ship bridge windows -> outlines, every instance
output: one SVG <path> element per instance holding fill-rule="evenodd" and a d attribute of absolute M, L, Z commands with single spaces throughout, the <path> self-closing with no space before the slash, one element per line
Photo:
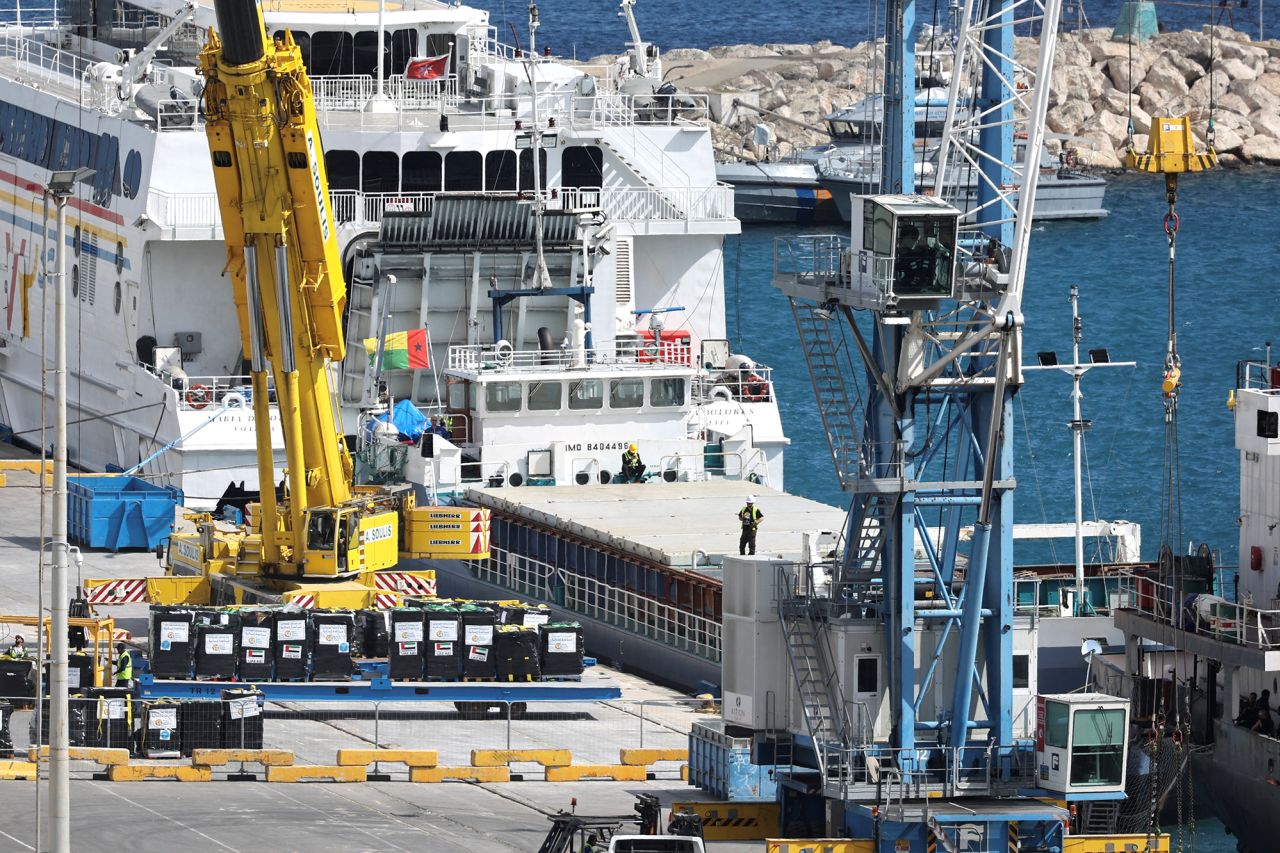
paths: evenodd
<path fill-rule="evenodd" d="M 443 158 L 438 151 L 413 151 L 405 153 L 402 163 L 402 192 L 439 192 L 442 187 Z"/>
<path fill-rule="evenodd" d="M 597 146 L 567 146 L 562 152 L 561 173 L 561 184 L 565 187 L 601 187 L 603 183 L 603 156 L 601 148 Z"/>
<path fill-rule="evenodd" d="M 518 382 L 494 382 L 485 384 L 485 393 L 486 411 L 491 412 L 518 412 L 521 407 L 522 384 Z"/>
<path fill-rule="evenodd" d="M 527 148 L 520 151 L 519 164 L 519 189 L 524 190 L 532 190 L 534 186 L 533 163 L 533 152 L 531 148 Z M 539 189 L 546 189 L 548 169 L 547 164 L 547 153 L 545 149 L 539 148 Z"/>
<path fill-rule="evenodd" d="M 650 396 L 650 402 L 653 407 L 673 407 L 685 405 L 686 387 L 686 380 L 681 377 L 663 377 L 651 379 Z"/>
<path fill-rule="evenodd" d="M 644 380 L 637 378 L 623 378 L 610 381 L 610 409 L 619 409 L 640 408 L 644 401 Z"/>
<path fill-rule="evenodd" d="M 331 190 L 355 190 L 360 188 L 360 157 L 355 151 L 347 150 L 330 150 L 325 152 L 326 171 Z"/>
<path fill-rule="evenodd" d="M 478 151 L 452 151 L 445 157 L 444 186 L 445 191 L 479 191 L 484 188 L 483 175 L 483 158 Z"/>
<path fill-rule="evenodd" d="M 530 382 L 528 388 L 528 410 L 533 411 L 558 411 L 562 406 L 563 385 L 560 381 L 554 380 Z"/>
<path fill-rule="evenodd" d="M 1075 709 L 1072 729 L 1071 786 L 1115 786 L 1124 784 L 1124 752 L 1126 744 L 1126 710 L 1119 708 L 1103 709 Z"/>
<path fill-rule="evenodd" d="M 513 150 L 498 150 L 488 152 L 485 156 L 485 190 L 510 191 L 516 190 L 517 174 L 517 153 Z M 530 177 L 530 187 L 533 179 Z"/>
<path fill-rule="evenodd" d="M 12 104 L 0 104 L 0 153 L 21 161 L 52 170 L 69 170 L 85 166 L 95 171 L 86 181 L 93 189 L 92 202 L 101 205 L 109 204 L 111 195 L 121 191 L 118 138 L 106 133 L 99 135 Z"/>
<path fill-rule="evenodd" d="M 360 186 L 364 193 L 394 193 L 399 191 L 400 185 L 399 158 L 395 152 L 381 151 L 368 151 L 363 154 Z"/>
<path fill-rule="evenodd" d="M 311 54 L 307 69 L 309 74 L 320 76 L 330 76 L 353 75 L 355 71 L 355 55 L 353 34 L 346 32 L 328 32 L 322 31 L 313 33 L 311 37 Z"/>
<path fill-rule="evenodd" d="M 568 405 L 570 410 L 597 410 L 603 408 L 604 398 L 603 384 L 602 380 L 585 379 L 572 381 L 569 384 Z"/>

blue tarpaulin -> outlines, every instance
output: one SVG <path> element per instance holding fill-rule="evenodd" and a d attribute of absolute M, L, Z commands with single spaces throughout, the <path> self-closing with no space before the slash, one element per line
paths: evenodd
<path fill-rule="evenodd" d="M 396 403 L 390 415 L 390 421 L 400 434 L 415 441 L 427 430 L 428 420 L 409 400 L 402 400 Z M 377 420 L 386 421 L 388 417 L 387 413 L 375 416 Z"/>

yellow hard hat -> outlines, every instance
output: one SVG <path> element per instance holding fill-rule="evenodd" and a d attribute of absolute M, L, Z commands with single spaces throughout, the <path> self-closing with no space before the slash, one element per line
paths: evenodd
<path fill-rule="evenodd" d="M 637 451 L 637 446 L 634 442 L 629 444 L 629 450 L 633 452 Z"/>

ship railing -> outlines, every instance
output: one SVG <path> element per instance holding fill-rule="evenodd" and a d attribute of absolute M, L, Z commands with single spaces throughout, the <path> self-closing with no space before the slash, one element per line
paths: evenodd
<path fill-rule="evenodd" d="M 534 350 L 514 350 L 507 346 L 483 345 L 457 345 L 448 347 L 448 369 L 463 371 L 495 371 L 499 373 L 525 373 L 555 371 L 579 371 L 594 367 L 647 371 L 660 370 L 669 372 L 676 367 L 690 369 L 688 360 L 667 360 L 668 356 L 660 350 L 655 350 L 645 346 L 644 342 L 618 341 L 613 348 Z"/>
<path fill-rule="evenodd" d="M 191 227 L 218 229 L 221 225 L 221 217 L 216 193 L 173 193 L 152 188 L 148 193 L 147 208 L 147 216 L 159 226 L 172 228 Z"/>
<path fill-rule="evenodd" d="M 58 47 L 40 38 L 32 38 L 33 28 L 25 25 L 0 25 L 0 58 L 11 58 L 16 62 L 18 79 L 51 84 L 57 84 L 79 90 L 83 83 L 88 69 L 93 63 L 84 57 Z M 41 31 L 50 37 L 56 36 L 58 31 L 52 28 Z"/>
<path fill-rule="evenodd" d="M 378 93 L 377 79 L 370 75 L 318 75 L 310 77 L 316 111 L 349 111 L 362 110 Z M 429 80 L 411 79 L 399 74 L 384 78 L 382 90 L 384 96 L 402 110 L 421 110 L 438 109 L 447 99 L 456 97 L 458 90 L 458 79 L 455 74 Z"/>
<path fill-rule="evenodd" d="M 764 452 L 758 448 L 748 452 L 736 451 L 710 451 L 694 453 L 670 453 L 660 457 L 658 469 L 664 480 L 669 476 L 676 480 L 695 481 L 716 479 L 743 480 L 768 485 L 768 465 Z M 708 466 L 708 458 L 714 458 L 716 464 Z"/>
<path fill-rule="evenodd" d="M 163 99 L 157 102 L 154 110 L 148 113 L 150 118 L 154 121 L 156 129 L 161 132 L 195 130 L 203 128 L 203 117 L 199 100 L 194 98 Z"/>
<path fill-rule="evenodd" d="M 199 411 L 209 409 L 251 407 L 253 397 L 250 376 L 191 376 L 179 377 L 172 374 L 159 374 L 175 392 L 179 411 Z M 269 393 L 270 402 L 275 403 L 274 390 Z"/>
<path fill-rule="evenodd" d="M 749 369 L 745 368 L 737 370 L 716 371 L 698 379 L 694 387 L 694 401 L 700 403 L 709 403 L 718 400 L 746 402 L 750 403 L 773 402 L 775 398 L 772 380 L 772 368 L 757 364 Z"/>
<path fill-rule="evenodd" d="M 527 556 L 514 554 L 502 548 L 492 547 L 490 559 L 476 564 L 475 572 L 480 579 L 512 590 L 518 593 L 553 603 L 573 612 L 658 641 L 668 646 L 686 651 L 712 661 L 719 661 L 721 656 L 721 635 L 719 622 L 678 608 L 643 595 Z"/>
<path fill-rule="evenodd" d="M 718 183 L 712 185 L 691 187 L 582 187 L 552 188 L 543 193 L 548 210 L 602 210 L 610 219 L 618 221 L 725 221 L 733 219 L 733 191 L 730 185 Z M 355 190 L 333 190 L 331 196 L 334 219 L 338 223 L 378 224 L 388 211 L 430 213 L 436 197 L 473 194 L 429 191 L 372 193 Z"/>
<path fill-rule="evenodd" d="M 1123 575 L 1120 583 L 1119 598 L 1121 608 L 1132 610 L 1159 623 L 1236 645 L 1264 650 L 1280 649 L 1280 610 L 1263 608 L 1225 600 L 1218 596 L 1190 595 L 1185 588 L 1142 575 Z"/>
<path fill-rule="evenodd" d="M 1272 395 L 1280 395 L 1280 366 L 1273 366 L 1262 362 L 1248 361 L 1240 361 L 1237 366 L 1237 387 L 1243 389 L 1256 390 Z"/>
<path fill-rule="evenodd" d="M 957 748 L 939 745 L 921 746 L 910 749 L 875 746 L 867 747 L 847 747 L 834 743 L 823 744 L 828 785 L 838 788 L 849 800 L 882 797 L 889 802 L 969 796 L 981 797 L 1006 795 L 1031 784 L 1034 779 L 1034 768 L 1027 750 L 986 745 L 976 745 Z"/>

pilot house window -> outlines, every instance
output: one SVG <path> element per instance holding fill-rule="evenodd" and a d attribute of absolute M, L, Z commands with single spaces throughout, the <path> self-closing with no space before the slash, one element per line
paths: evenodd
<path fill-rule="evenodd" d="M 517 382 L 496 382 L 485 384 L 486 406 L 488 412 L 518 412 L 521 407 L 521 384 Z"/>
<path fill-rule="evenodd" d="M 637 408 L 643 406 L 644 387 L 642 379 L 617 379 L 611 381 L 610 394 L 610 407 L 614 409 Z"/>
<path fill-rule="evenodd" d="M 529 384 L 528 395 L 528 409 L 532 411 L 544 411 L 557 410 L 561 409 L 562 391 L 563 387 L 560 381 L 534 381 Z"/>
<path fill-rule="evenodd" d="M 685 379 L 677 377 L 651 379 L 650 398 L 653 407 L 671 407 L 684 405 L 685 399 Z"/>

